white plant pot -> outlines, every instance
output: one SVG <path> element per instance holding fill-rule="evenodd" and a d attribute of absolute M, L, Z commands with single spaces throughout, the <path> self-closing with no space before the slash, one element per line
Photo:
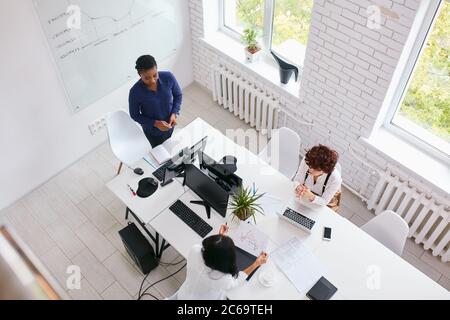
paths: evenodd
<path fill-rule="evenodd" d="M 262 50 L 258 50 L 257 52 L 253 53 L 253 54 L 248 51 L 246 47 L 244 50 L 245 51 L 246 59 L 247 62 L 250 63 L 257 61 L 258 61 L 261 55 Z"/>

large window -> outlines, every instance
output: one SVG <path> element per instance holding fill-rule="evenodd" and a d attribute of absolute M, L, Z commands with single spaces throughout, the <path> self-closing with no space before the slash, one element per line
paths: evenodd
<path fill-rule="evenodd" d="M 411 55 L 409 64 L 406 69 L 404 76 L 405 80 L 399 90 L 402 94 L 394 102 L 395 110 L 388 118 L 389 126 L 400 133 L 430 147 L 448 159 L 450 152 L 450 2 L 446 0 L 431 2 L 428 14 L 425 18 L 423 26 Z"/>
<path fill-rule="evenodd" d="M 260 35 L 260 40 L 268 54 L 269 50 L 272 50 L 292 63 L 302 67 L 304 59 L 312 12 L 313 0 L 222 0 L 223 24 L 223 29 L 238 37 L 245 28 L 254 28 L 258 30 Z"/>
<path fill-rule="evenodd" d="M 244 29 L 250 27 L 256 28 L 262 36 L 264 17 L 264 0 L 223 0 L 223 11 L 224 13 L 223 18 L 224 26 L 234 32 L 238 35 L 242 34 Z"/>

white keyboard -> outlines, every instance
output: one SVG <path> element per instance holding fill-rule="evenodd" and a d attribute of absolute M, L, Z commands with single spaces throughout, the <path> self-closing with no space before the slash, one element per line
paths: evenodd
<path fill-rule="evenodd" d="M 290 208 L 286 208 L 286 209 L 283 214 L 280 215 L 283 219 L 287 221 L 301 229 L 309 233 L 311 233 L 312 230 L 315 224 L 315 221 L 297 212 Z"/>

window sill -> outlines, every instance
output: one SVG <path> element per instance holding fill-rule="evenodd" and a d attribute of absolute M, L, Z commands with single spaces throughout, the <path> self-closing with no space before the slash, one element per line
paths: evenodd
<path fill-rule="evenodd" d="M 293 75 L 288 84 L 282 84 L 279 80 L 279 71 L 278 67 L 271 57 L 263 54 L 262 55 L 259 60 L 251 63 L 246 62 L 244 50 L 244 45 L 221 32 L 216 32 L 209 35 L 205 38 L 200 40 L 206 45 L 220 54 L 226 55 L 236 63 L 240 64 L 243 68 L 254 76 L 265 79 L 265 80 L 279 88 L 295 98 L 299 99 L 300 85 L 300 81 L 301 73 L 300 75 L 297 83 Z"/>
<path fill-rule="evenodd" d="M 448 164 L 431 156 L 413 145 L 404 141 L 398 136 L 384 128 L 380 128 L 369 138 L 359 138 L 365 145 L 385 155 L 394 163 L 402 168 L 406 169 L 408 173 L 420 180 L 426 181 L 429 184 L 438 188 L 446 194 L 450 193 L 450 168 Z"/>

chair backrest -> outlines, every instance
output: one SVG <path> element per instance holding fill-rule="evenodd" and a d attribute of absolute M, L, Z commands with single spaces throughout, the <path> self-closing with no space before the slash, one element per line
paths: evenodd
<path fill-rule="evenodd" d="M 119 110 L 109 113 L 106 118 L 108 135 L 110 146 L 113 152 L 118 159 L 129 167 L 133 167 L 144 156 L 150 152 L 151 147 L 145 135 L 140 127 L 124 110 Z"/>
<path fill-rule="evenodd" d="M 297 133 L 290 129 L 283 126 L 282 128 L 275 130 L 269 143 L 260 154 L 259 156 L 268 162 L 284 175 L 290 179 L 294 178 L 299 166 L 300 156 L 299 157 L 301 139 Z"/>
<path fill-rule="evenodd" d="M 177 291 L 172 295 L 170 296 L 165 298 L 164 300 L 178 300 L 178 291 Z"/>
<path fill-rule="evenodd" d="M 402 254 L 409 231 L 409 225 L 397 214 L 390 210 L 386 210 L 375 217 L 360 228 L 370 235 L 392 251 L 399 255 Z"/>

